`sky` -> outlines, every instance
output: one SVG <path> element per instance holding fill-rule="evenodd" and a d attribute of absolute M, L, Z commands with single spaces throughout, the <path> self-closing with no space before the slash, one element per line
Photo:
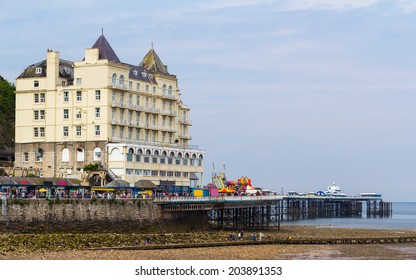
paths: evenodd
<path fill-rule="evenodd" d="M 98 0 L 68 1 L 46 0 L 30 1 L 0 0 L 0 75 L 12 82 L 29 65 L 45 59 L 48 48 L 60 51 L 61 58 L 74 61 L 82 60 L 85 48 L 90 48 L 101 34 L 101 29 L 122 62 L 138 65 L 153 43 L 154 48 L 171 73 L 177 75 L 184 103 L 191 107 L 191 143 L 205 151 L 205 183 L 209 183 L 214 166 L 216 172 L 225 171 L 229 180 L 244 176 L 251 177 L 254 186 L 281 192 L 294 191 L 304 192 L 324 190 L 335 181 L 345 193 L 353 195 L 363 192 L 380 192 L 387 201 L 416 201 L 416 131 L 415 127 L 416 113 L 416 0 L 272 0 L 192 1 L 102 1 Z"/>

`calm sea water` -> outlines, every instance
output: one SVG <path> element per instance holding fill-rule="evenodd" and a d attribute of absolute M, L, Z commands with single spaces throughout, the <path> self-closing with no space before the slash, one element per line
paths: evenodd
<path fill-rule="evenodd" d="M 325 227 L 350 228 L 360 228 L 383 229 L 416 229 L 416 202 L 393 202 L 393 211 L 391 217 L 367 217 L 365 213 L 361 217 L 347 218 L 324 218 L 308 219 L 292 221 L 282 221 L 282 225 L 309 225 Z M 365 209 L 365 203 L 362 208 Z"/>

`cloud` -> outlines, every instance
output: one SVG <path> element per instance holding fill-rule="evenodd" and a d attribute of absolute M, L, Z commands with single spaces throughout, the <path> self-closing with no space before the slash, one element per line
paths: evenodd
<path fill-rule="evenodd" d="M 372 6 L 380 2 L 380 0 L 320 0 L 290 0 L 288 1 L 282 1 L 281 5 L 281 9 L 286 11 L 301 10 L 335 10 L 340 11 L 356 9 L 361 8 L 367 8 Z"/>

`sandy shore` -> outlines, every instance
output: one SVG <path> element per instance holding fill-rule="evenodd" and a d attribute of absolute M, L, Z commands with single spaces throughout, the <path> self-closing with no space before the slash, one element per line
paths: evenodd
<path fill-rule="evenodd" d="M 16 260 L 20 259 L 29 260 L 188 260 L 212 260 L 221 259 L 236 260 L 241 259 L 264 260 L 287 259 L 285 260 L 322 259 L 385 260 L 416 260 L 416 243 L 362 244 L 316 245 L 271 245 L 237 246 L 198 248 L 151 250 L 112 250 L 98 251 L 88 250 L 92 248 L 114 246 L 132 246 L 142 243 L 148 235 L 154 244 L 191 243 L 202 242 L 227 241 L 231 232 L 223 231 L 211 231 L 213 232 L 192 233 L 134 234 L 119 234 L 85 235 L 67 234 L 39 236 L 34 234 L 28 236 L 32 243 L 32 250 L 23 244 L 14 246 L 6 244 L 5 239 L 12 237 L 6 234 L 0 235 L 0 259 Z M 285 226 L 279 231 L 264 231 L 265 239 L 292 238 L 309 238 L 313 239 L 336 238 L 395 237 L 416 236 L 416 230 L 384 230 L 324 228 L 305 226 Z M 78 240 L 87 240 L 86 243 L 79 242 L 75 244 L 69 243 L 71 239 Z M 258 234 L 260 232 L 245 232 L 245 240 L 252 233 Z M 36 245 L 38 237 L 45 245 Z"/>

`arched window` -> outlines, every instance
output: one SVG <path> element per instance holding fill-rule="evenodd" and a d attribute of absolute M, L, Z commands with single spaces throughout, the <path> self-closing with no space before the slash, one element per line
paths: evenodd
<path fill-rule="evenodd" d="M 169 86 L 168 90 L 168 94 L 171 95 L 172 95 L 172 86 Z"/>
<path fill-rule="evenodd" d="M 112 84 L 116 84 L 117 76 L 115 73 L 113 73 L 112 78 Z"/>
<path fill-rule="evenodd" d="M 166 88 L 167 88 L 165 84 L 163 84 L 162 89 L 162 93 L 165 94 L 166 94 Z"/>
<path fill-rule="evenodd" d="M 144 162 L 146 163 L 150 162 L 150 158 L 151 152 L 148 148 L 148 150 L 146 150 L 146 153 L 144 157 Z"/>
<path fill-rule="evenodd" d="M 77 162 L 83 162 L 85 159 L 84 148 L 80 147 L 78 148 L 77 149 L 77 157 L 76 155 Z"/>
<path fill-rule="evenodd" d="M 168 164 L 173 164 L 174 152 L 171 152 L 169 155 L 168 160 Z"/>
<path fill-rule="evenodd" d="M 118 83 L 123 85 L 124 83 L 124 76 L 122 75 L 120 75 L 119 81 L 120 82 Z"/>
<path fill-rule="evenodd" d="M 101 161 L 101 148 L 97 147 L 95 149 L 94 147 L 93 160 L 94 161 Z"/>
<path fill-rule="evenodd" d="M 185 155 L 183 159 L 183 165 L 188 165 L 189 154 L 187 153 L 185 153 Z"/>
<path fill-rule="evenodd" d="M 159 153 L 156 149 L 156 151 L 154 151 L 152 161 L 154 163 L 158 163 L 158 159 Z"/>
<path fill-rule="evenodd" d="M 112 161 L 123 161 L 123 156 L 120 149 L 116 147 L 114 147 L 110 152 L 109 156 L 109 160 Z"/>
<path fill-rule="evenodd" d="M 190 165 L 193 165 L 191 166 L 195 165 L 195 163 L 196 155 L 194 154 L 192 154 L 192 158 L 190 160 Z"/>
<path fill-rule="evenodd" d="M 140 162 L 141 160 L 141 155 L 143 154 L 142 149 L 138 149 L 137 151 L 136 158 L 136 162 Z"/>
<path fill-rule="evenodd" d="M 126 154 L 127 160 L 128 161 L 130 162 L 134 160 L 133 159 L 134 150 L 135 149 L 131 148 L 128 150 L 127 156 Z"/>
<path fill-rule="evenodd" d="M 160 158 L 160 162 L 161 164 L 165 164 L 166 162 L 167 153 L 168 152 L 164 151 L 163 150 L 162 155 Z"/>
<path fill-rule="evenodd" d="M 198 166 L 202 166 L 203 159 L 203 155 L 201 155 L 203 154 L 199 155 L 198 159 L 199 157 L 198 162 Z"/>
<path fill-rule="evenodd" d="M 69 162 L 69 150 L 68 148 L 64 148 L 62 151 L 62 157 L 61 161 L 64 162 Z"/>

